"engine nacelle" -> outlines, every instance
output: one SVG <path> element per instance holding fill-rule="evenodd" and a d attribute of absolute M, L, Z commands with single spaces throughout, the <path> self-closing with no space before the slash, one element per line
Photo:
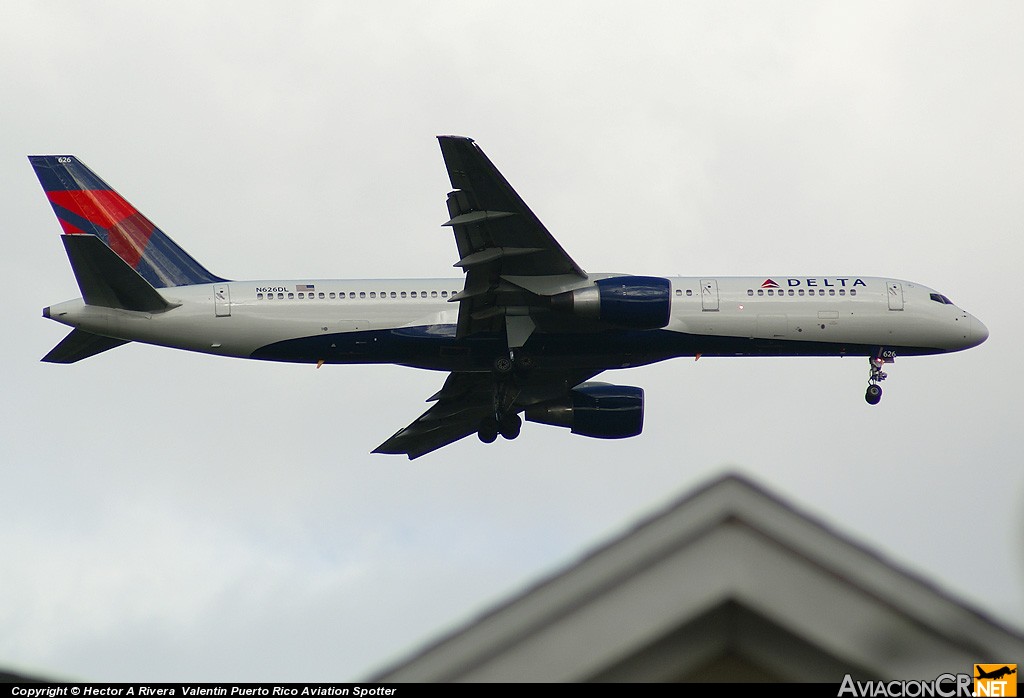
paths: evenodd
<path fill-rule="evenodd" d="M 669 324 L 671 305 L 670 283 L 666 278 L 639 276 L 622 276 L 597 280 L 593 285 L 552 296 L 552 307 L 557 310 L 571 312 L 576 315 L 636 329 L 659 329 Z"/>
<path fill-rule="evenodd" d="M 571 428 L 572 433 L 596 438 L 615 439 L 636 436 L 642 432 L 644 404 L 643 390 L 638 387 L 613 385 L 601 383 L 585 383 L 570 391 L 567 399 L 534 406 L 527 409 L 525 415 L 528 421 Z"/>

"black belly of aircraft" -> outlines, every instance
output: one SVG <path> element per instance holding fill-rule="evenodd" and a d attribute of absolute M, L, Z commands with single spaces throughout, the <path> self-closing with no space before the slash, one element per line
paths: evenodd
<path fill-rule="evenodd" d="M 583 369 L 596 371 L 645 365 L 676 357 L 695 356 L 877 356 L 884 349 L 894 350 L 901 356 L 943 353 L 939 348 L 873 345 L 687 334 L 664 330 L 610 330 L 591 333 L 556 334 L 535 332 L 523 348 L 514 350 L 517 356 L 527 355 L 537 367 L 553 369 Z M 477 372 L 490 371 L 496 358 L 509 355 L 504 335 L 484 334 L 456 339 L 454 325 L 435 325 L 407 328 L 326 334 L 281 341 L 261 347 L 251 354 L 252 359 L 297 363 L 330 364 L 391 363 L 432 370 Z"/>

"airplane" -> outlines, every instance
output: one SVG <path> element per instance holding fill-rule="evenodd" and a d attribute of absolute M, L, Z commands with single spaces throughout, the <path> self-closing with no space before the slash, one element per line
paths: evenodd
<path fill-rule="evenodd" d="M 989 336 L 985 325 L 938 292 L 915 282 L 857 275 L 724 277 L 667 277 L 585 272 L 564 250 L 474 141 L 461 135 L 437 137 L 453 190 L 447 195 L 448 225 L 453 231 L 464 279 L 263 280 L 233 281 L 212 274 L 74 156 L 30 156 L 31 163 L 62 228 L 62 241 L 83 297 L 46 307 L 42 315 L 74 329 L 41 360 L 53 363 L 73 363 L 133 341 L 222 356 L 317 365 L 387 363 L 449 373 L 427 411 L 372 451 L 416 458 L 475 433 L 485 443 L 518 437 L 524 420 L 567 428 L 579 435 L 613 440 L 641 434 L 644 414 L 644 389 L 593 381 L 603 371 L 650 364 L 677 357 L 760 356 L 861 356 L 870 359 L 866 402 L 878 404 L 886 367 L 897 357 L 955 352 L 979 345 Z"/>
<path fill-rule="evenodd" d="M 987 672 L 977 667 L 978 676 L 974 678 L 983 679 L 1000 679 L 1005 676 L 1017 673 L 1016 666 L 1015 664 L 1013 669 L 1009 666 L 1004 666 L 991 672 Z"/>

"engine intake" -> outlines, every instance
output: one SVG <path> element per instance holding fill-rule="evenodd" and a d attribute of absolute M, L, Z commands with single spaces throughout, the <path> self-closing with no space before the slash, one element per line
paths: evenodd
<path fill-rule="evenodd" d="M 539 423 L 570 428 L 572 433 L 595 438 L 614 439 L 636 436 L 642 432 L 644 403 L 643 390 L 638 387 L 613 385 L 601 383 L 585 383 L 570 391 L 567 399 L 546 403 L 528 408 L 525 414 L 527 420 Z"/>
<path fill-rule="evenodd" d="M 641 329 L 659 329 L 669 324 L 671 305 L 670 283 L 666 278 L 639 276 L 622 276 L 597 280 L 592 286 L 565 292 L 552 297 L 552 307 L 557 310 L 626 327 Z"/>

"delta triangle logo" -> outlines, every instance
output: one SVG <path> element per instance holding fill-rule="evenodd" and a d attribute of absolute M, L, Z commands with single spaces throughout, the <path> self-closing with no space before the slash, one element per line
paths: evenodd
<path fill-rule="evenodd" d="M 762 283 L 760 288 L 765 289 L 772 289 L 779 288 L 779 285 L 773 280 L 769 278 Z"/>

